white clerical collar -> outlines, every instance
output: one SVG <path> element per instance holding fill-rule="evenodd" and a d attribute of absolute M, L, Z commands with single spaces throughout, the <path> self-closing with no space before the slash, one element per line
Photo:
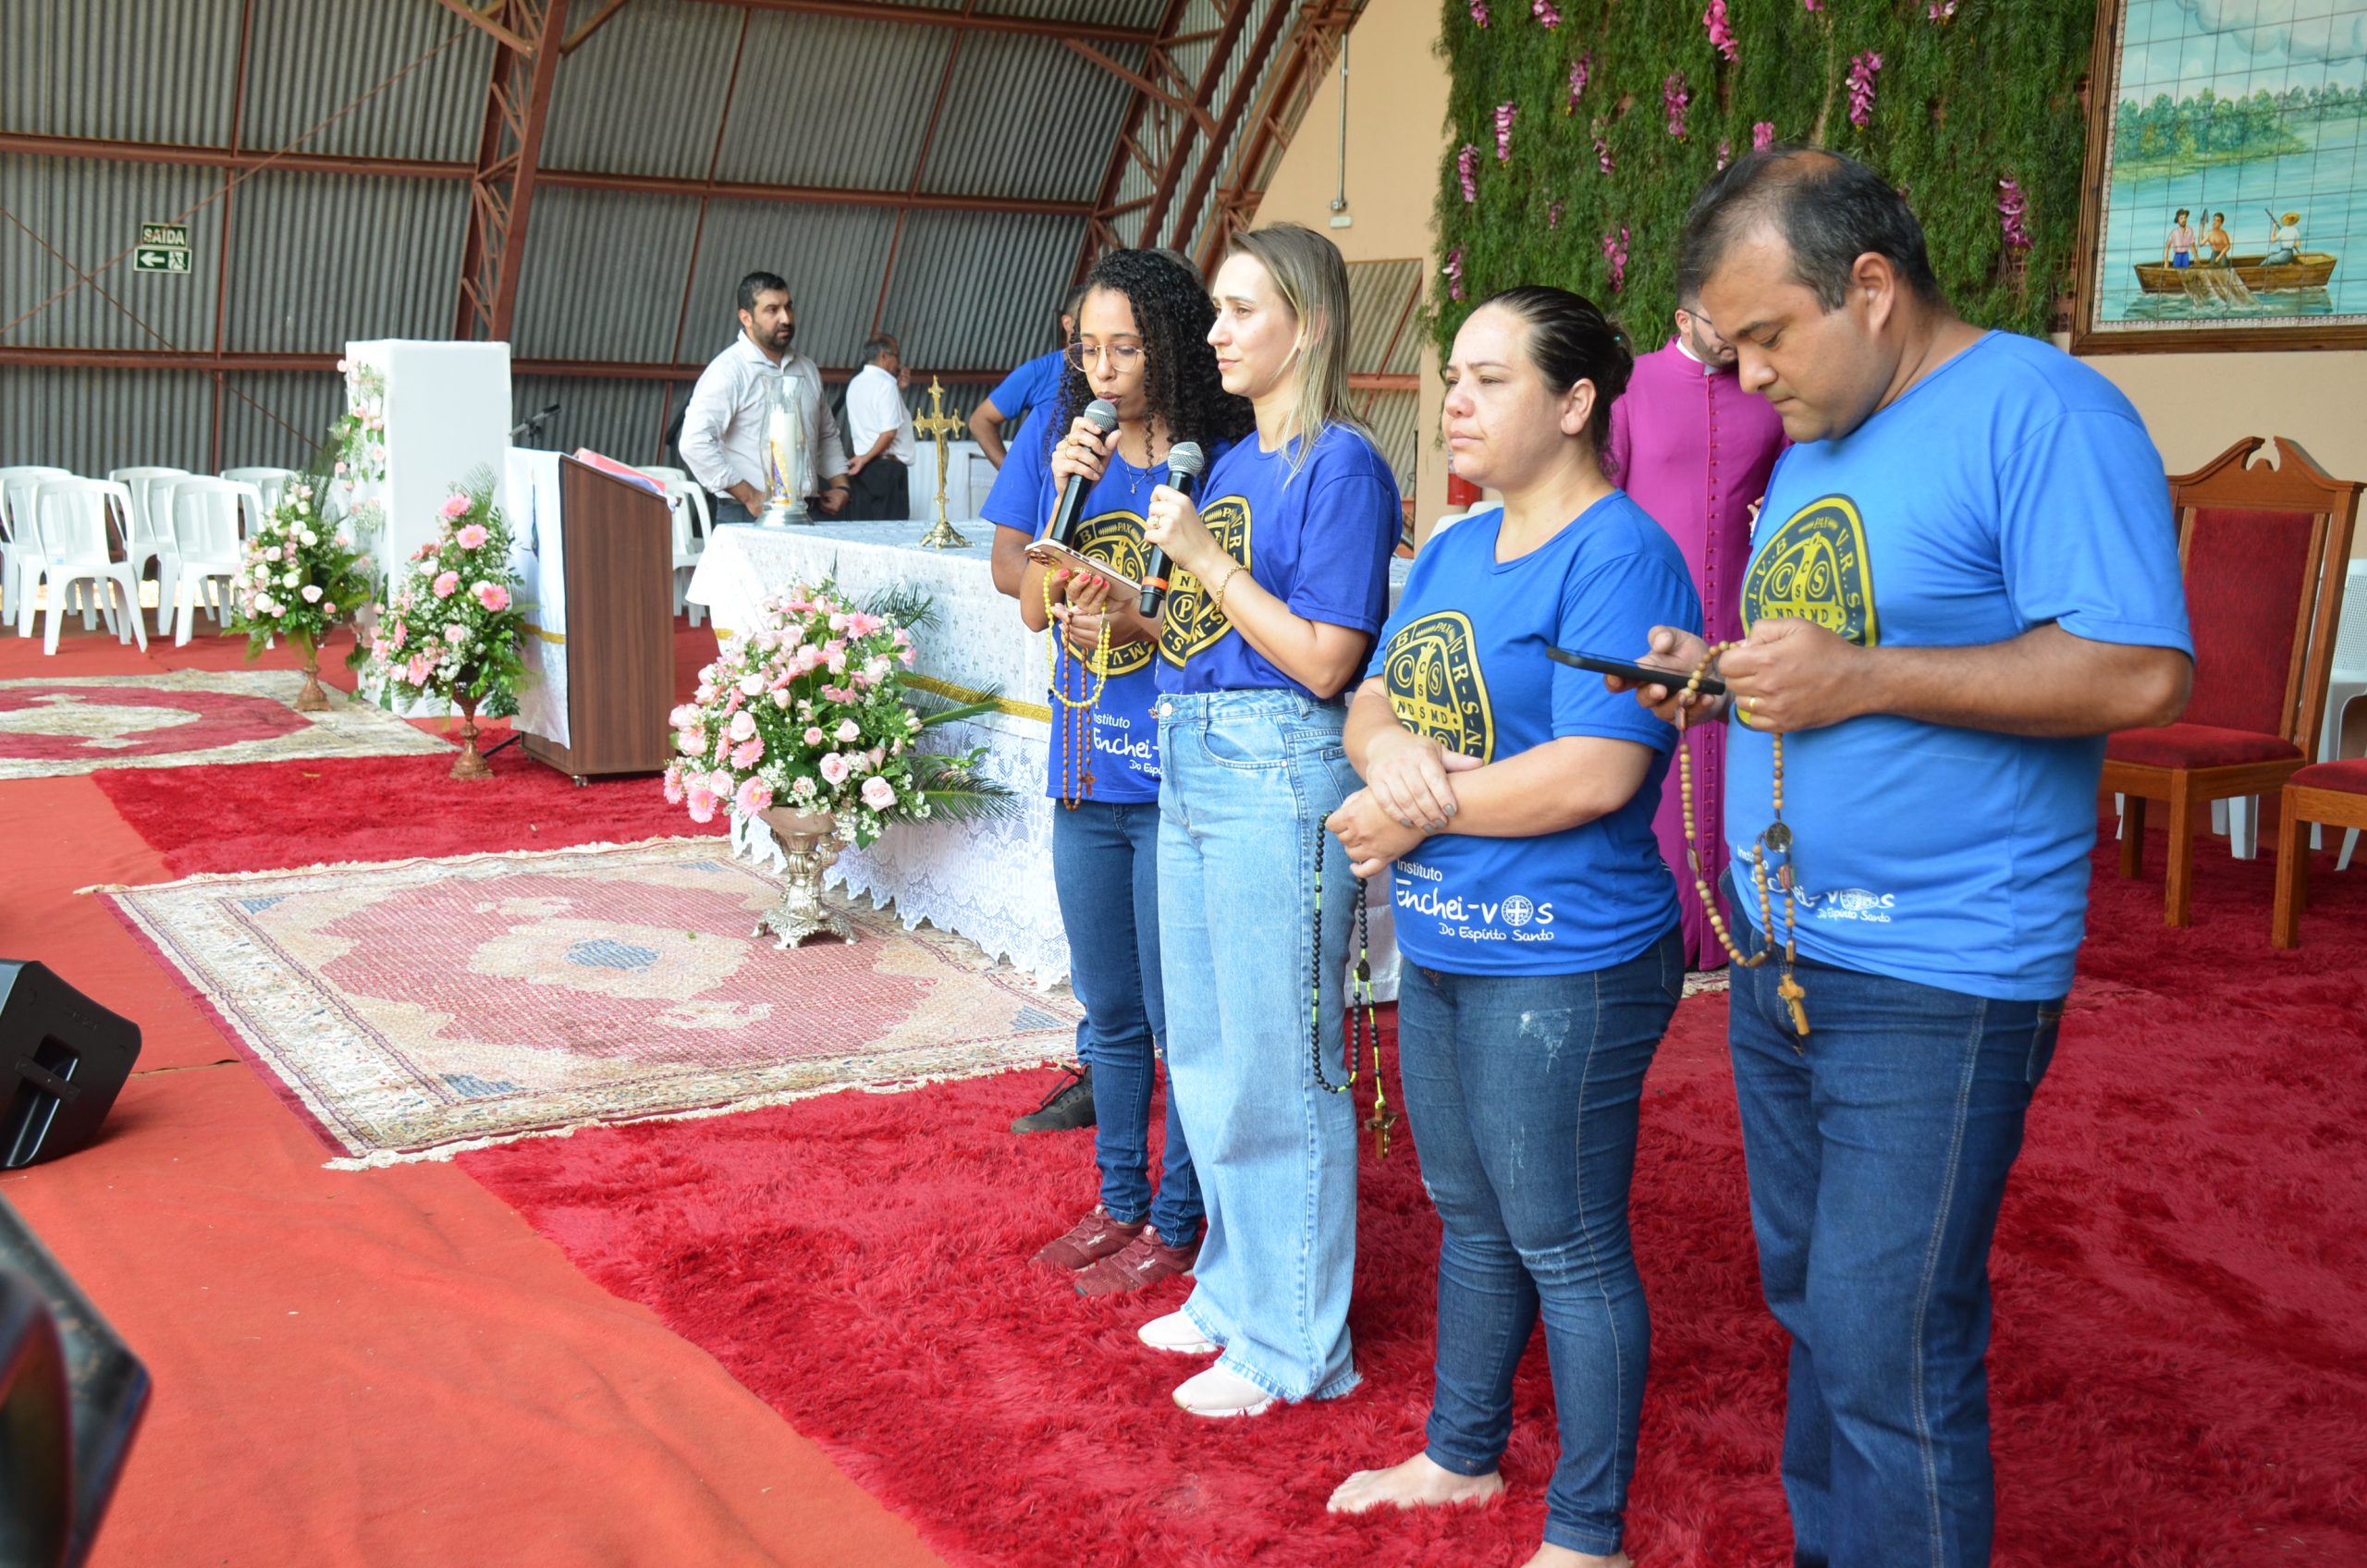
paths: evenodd
<path fill-rule="evenodd" d="M 1684 356 L 1700 367 L 1705 375 L 1715 374 L 1719 367 L 1713 366 L 1703 361 L 1690 348 L 1682 334 L 1674 337 L 1671 340 Z"/>

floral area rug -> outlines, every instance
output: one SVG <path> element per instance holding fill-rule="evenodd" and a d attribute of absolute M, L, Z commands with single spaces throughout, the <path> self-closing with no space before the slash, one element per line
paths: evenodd
<path fill-rule="evenodd" d="M 299 671 L 183 671 L 133 676 L 0 680 L 0 780 L 90 773 L 100 769 L 167 767 L 198 764 L 448 752 L 448 744 L 396 717 L 332 690 L 327 712 L 300 715 L 291 705 L 304 683 Z"/>
<path fill-rule="evenodd" d="M 117 913 L 178 974 L 280 1093 L 345 1158 L 374 1164 L 593 1122 L 732 1109 L 840 1088 L 897 1086 L 1033 1063 L 1071 1050 L 1078 1013 L 1067 997 L 1040 994 L 960 939 L 931 930 L 903 931 L 892 913 L 852 909 L 863 939 L 784 950 L 751 936 L 757 915 L 779 900 L 779 883 L 707 839 L 663 839 L 641 844 L 194 877 L 157 887 L 106 890 Z"/>

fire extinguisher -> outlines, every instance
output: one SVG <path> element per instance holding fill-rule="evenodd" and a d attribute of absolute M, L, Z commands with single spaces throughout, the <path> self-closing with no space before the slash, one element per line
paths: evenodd
<path fill-rule="evenodd" d="M 1484 496 L 1481 487 L 1457 475 L 1451 473 L 1447 476 L 1446 496 L 1449 506 L 1466 511 L 1479 503 Z"/>

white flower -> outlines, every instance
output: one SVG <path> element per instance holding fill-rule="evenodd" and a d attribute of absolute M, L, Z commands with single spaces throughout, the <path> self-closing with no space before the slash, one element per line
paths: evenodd
<path fill-rule="evenodd" d="M 286 586 L 292 588 L 297 586 L 301 581 L 301 572 L 295 570 L 289 570 L 284 576 L 282 581 Z"/>
<path fill-rule="evenodd" d="M 268 561 L 278 562 L 283 558 L 284 552 L 281 546 L 275 545 L 265 549 L 263 553 L 264 558 Z"/>
<path fill-rule="evenodd" d="M 301 545 L 308 547 L 315 545 L 318 542 L 317 535 L 311 530 L 307 529 L 300 532 L 298 537 Z"/>
<path fill-rule="evenodd" d="M 836 739 L 842 743 L 854 741 L 860 737 L 861 729 L 853 718 L 850 717 L 841 720 L 836 730 Z"/>
<path fill-rule="evenodd" d="M 738 683 L 739 689 L 744 696 L 754 698 L 761 695 L 765 690 L 765 682 L 761 674 L 750 674 L 742 678 Z"/>
<path fill-rule="evenodd" d="M 323 598 L 323 590 L 316 585 L 307 584 L 301 590 L 302 597 L 309 603 L 317 604 Z"/>

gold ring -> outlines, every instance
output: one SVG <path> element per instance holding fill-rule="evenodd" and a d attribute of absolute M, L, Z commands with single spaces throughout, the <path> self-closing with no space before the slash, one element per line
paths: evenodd
<path fill-rule="evenodd" d="M 1754 717 L 1748 704 L 1738 700 L 1735 706 L 1736 717 L 1746 727 L 1751 727 L 1754 721 Z"/>

